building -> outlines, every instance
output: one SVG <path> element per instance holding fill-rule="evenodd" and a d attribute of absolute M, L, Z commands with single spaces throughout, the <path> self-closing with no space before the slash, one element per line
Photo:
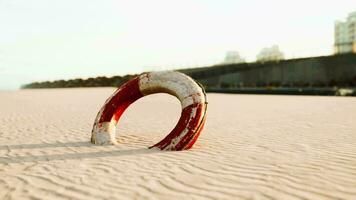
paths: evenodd
<path fill-rule="evenodd" d="M 335 41 L 334 48 L 335 54 L 352 53 L 356 53 L 356 12 L 351 12 L 348 16 L 346 21 L 336 21 L 335 24 Z"/>
<path fill-rule="evenodd" d="M 257 56 L 257 62 L 275 61 L 283 60 L 284 58 L 284 54 L 280 51 L 278 46 L 277 45 L 273 45 L 272 47 L 267 48 L 263 48 Z"/>
<path fill-rule="evenodd" d="M 224 62 L 224 64 L 233 64 L 244 63 L 245 61 L 240 55 L 237 51 L 228 51 L 226 54 Z"/>

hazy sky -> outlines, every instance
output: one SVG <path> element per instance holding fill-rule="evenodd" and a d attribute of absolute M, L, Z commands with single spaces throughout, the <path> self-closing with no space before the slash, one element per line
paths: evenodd
<path fill-rule="evenodd" d="M 356 11 L 356 0 L 300 0 L 296 1 L 274 0 L 121 0 L 0 0 L 0 89 L 17 89 L 21 84 L 37 81 L 104 75 L 111 76 L 153 70 L 206 65 L 223 61 L 226 51 L 237 50 L 248 61 L 254 61 L 257 53 L 264 47 L 277 44 L 287 57 L 296 57 L 308 55 L 323 55 L 332 53 L 334 20 L 346 18 L 349 12 Z"/>

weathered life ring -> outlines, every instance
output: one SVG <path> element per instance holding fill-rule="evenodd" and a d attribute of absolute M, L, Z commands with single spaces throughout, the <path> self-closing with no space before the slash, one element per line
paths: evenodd
<path fill-rule="evenodd" d="M 203 128 L 205 122 L 206 116 L 207 103 L 205 91 L 201 85 L 197 83 L 191 78 L 181 73 L 173 71 L 166 71 L 162 72 L 156 72 L 144 73 L 130 80 L 123 85 L 108 99 L 100 110 L 96 117 L 92 132 L 91 142 L 95 144 L 105 145 L 106 144 L 116 144 L 115 134 L 117 122 L 127 107 L 141 97 L 156 93 L 167 93 L 176 97 L 180 100 L 182 108 L 181 116 L 175 128 L 162 140 L 149 148 L 157 148 L 161 150 L 183 150 L 190 149 L 194 144 Z"/>

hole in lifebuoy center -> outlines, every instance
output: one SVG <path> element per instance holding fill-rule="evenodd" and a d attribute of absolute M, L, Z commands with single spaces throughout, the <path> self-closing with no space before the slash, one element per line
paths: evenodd
<path fill-rule="evenodd" d="M 132 147 L 149 147 L 159 142 L 170 133 L 177 123 L 181 114 L 181 105 L 178 99 L 171 95 L 163 93 L 157 93 L 159 94 L 154 94 L 143 97 L 132 104 L 128 107 L 121 117 L 116 128 L 116 138 L 119 144 Z"/>

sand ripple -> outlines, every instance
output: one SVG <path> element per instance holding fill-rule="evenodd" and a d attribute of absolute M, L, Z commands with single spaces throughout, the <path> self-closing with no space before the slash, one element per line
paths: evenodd
<path fill-rule="evenodd" d="M 89 143 L 90 133 L 95 116 L 102 103 L 114 90 L 109 88 L 88 89 L 29 90 L 12 92 L 0 92 L 0 199 L 243 199 L 356 199 L 356 102 L 353 98 L 325 97 L 236 95 L 208 94 L 209 107 L 206 127 L 194 148 L 183 152 L 162 152 L 145 148 L 161 139 L 177 123 L 180 112 L 179 102 L 172 97 L 165 95 L 154 95 L 139 101 L 129 108 L 120 122 L 118 142 L 119 146 L 96 146 Z"/>

